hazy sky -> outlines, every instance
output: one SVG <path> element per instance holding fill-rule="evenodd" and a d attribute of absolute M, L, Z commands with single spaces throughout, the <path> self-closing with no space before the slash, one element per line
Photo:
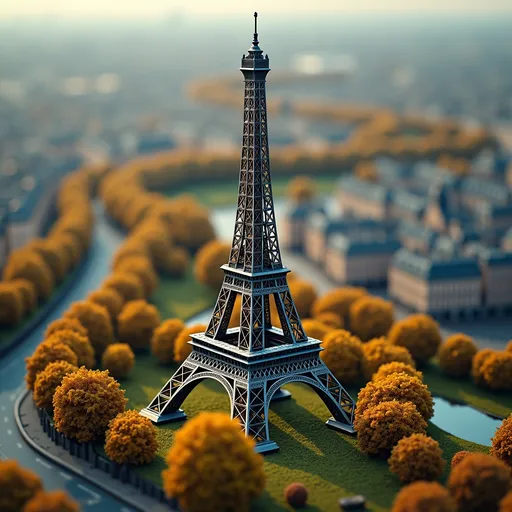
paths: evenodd
<path fill-rule="evenodd" d="M 116 1 L 102 0 L 0 0 L 0 17 L 43 14 L 59 14 L 63 16 L 92 17 L 130 17 L 151 16 L 170 13 L 177 10 L 194 14 L 224 14 L 229 13 L 238 14 L 257 10 L 264 14 L 294 12 L 352 12 L 356 13 L 373 12 L 439 12 L 489 13 L 506 11 L 512 14 L 512 0 L 506 0 L 261 0 L 245 2 L 240 0 L 120 0 Z"/>

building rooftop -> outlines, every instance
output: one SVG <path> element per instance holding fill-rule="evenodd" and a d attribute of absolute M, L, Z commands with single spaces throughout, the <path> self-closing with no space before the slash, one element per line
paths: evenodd
<path fill-rule="evenodd" d="M 339 185 L 342 190 L 349 192 L 353 194 L 372 201 L 383 203 L 389 202 L 392 195 L 391 190 L 382 185 L 361 180 L 353 176 L 348 176 L 341 179 L 340 178 Z"/>
<path fill-rule="evenodd" d="M 288 206 L 286 213 L 287 217 L 293 220 L 308 220 L 312 215 L 321 217 L 325 217 L 325 208 L 317 203 L 311 203 L 307 202 L 305 203 L 295 204 Z"/>
<path fill-rule="evenodd" d="M 379 232 L 371 231 L 360 231 L 349 234 L 338 234 L 331 236 L 328 242 L 328 246 L 341 252 L 348 256 L 356 255 L 375 254 L 392 254 L 402 247 L 400 243 L 395 237 L 391 237 L 383 230 Z"/>
<path fill-rule="evenodd" d="M 457 255 L 452 257 L 444 258 L 421 255 L 404 248 L 398 251 L 394 256 L 392 262 L 392 266 L 419 278 L 429 281 L 440 280 L 451 280 L 473 278 L 477 278 L 481 276 L 481 271 L 476 257 Z"/>
<path fill-rule="evenodd" d="M 411 192 L 406 190 L 396 190 L 393 195 L 392 202 L 397 206 L 405 210 L 407 210 L 419 216 L 425 209 L 428 202 L 428 198 Z"/>
<path fill-rule="evenodd" d="M 470 176 L 462 180 L 461 185 L 461 193 L 480 198 L 485 199 L 492 203 L 497 204 L 505 205 L 511 202 L 511 194 L 509 190 L 501 184 L 484 179 Z"/>
<path fill-rule="evenodd" d="M 420 224 L 405 221 L 399 224 L 398 230 L 398 234 L 399 238 L 411 238 L 426 242 L 430 245 L 434 242 L 437 236 L 436 232 Z"/>

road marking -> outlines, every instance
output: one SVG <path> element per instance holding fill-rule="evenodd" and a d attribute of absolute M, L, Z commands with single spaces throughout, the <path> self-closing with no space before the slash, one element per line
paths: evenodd
<path fill-rule="evenodd" d="M 18 442 L 19 443 L 16 443 L 18 448 L 20 449 L 23 448 L 22 444 Z"/>
<path fill-rule="evenodd" d="M 7 416 L 5 417 L 4 418 L 4 422 L 7 423 L 8 423 L 9 419 Z"/>
<path fill-rule="evenodd" d="M 8 429 L 7 432 L 8 435 L 12 435 L 12 430 Z"/>
<path fill-rule="evenodd" d="M 88 488 L 81 484 L 79 484 L 76 486 L 93 497 L 93 499 L 86 502 L 87 505 L 95 505 L 100 503 L 102 498 L 101 497 L 101 496 L 96 493 Z"/>
<path fill-rule="evenodd" d="M 69 481 L 70 480 L 72 480 L 72 476 L 68 475 L 68 474 L 63 472 L 59 472 L 60 475 L 64 478 Z"/>
<path fill-rule="evenodd" d="M 48 469 L 52 469 L 54 467 L 51 465 L 39 458 L 36 458 L 36 462 L 37 462 L 42 465 Z"/>

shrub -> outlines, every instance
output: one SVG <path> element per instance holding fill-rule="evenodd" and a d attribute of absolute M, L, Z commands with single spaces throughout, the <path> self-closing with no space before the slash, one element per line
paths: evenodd
<path fill-rule="evenodd" d="M 349 320 L 350 330 L 364 341 L 383 336 L 387 334 L 393 323 L 394 319 L 394 309 L 392 303 L 379 297 L 367 296 L 363 296 L 351 304 L 349 312 Z"/>
<path fill-rule="evenodd" d="M 49 340 L 43 342 L 37 347 L 32 356 L 25 359 L 27 372 L 25 379 L 29 389 L 33 390 L 35 381 L 38 373 L 44 370 L 49 363 L 56 361 L 66 361 L 71 364 L 77 366 L 78 358 L 71 348 L 64 343 L 49 339 Z"/>
<path fill-rule="evenodd" d="M 144 289 L 144 297 L 150 297 L 153 292 L 156 288 L 158 284 L 158 277 L 153 267 L 151 260 L 147 257 L 135 256 L 129 258 L 127 257 L 120 261 L 116 267 L 116 271 L 134 274 L 139 277 Z"/>
<path fill-rule="evenodd" d="M 343 329 L 344 325 L 343 319 L 335 313 L 326 311 L 313 318 L 322 323 L 328 327 L 332 329 Z"/>
<path fill-rule="evenodd" d="M 136 239 L 143 242 L 147 249 L 153 265 L 156 269 L 161 270 L 165 267 L 165 263 L 172 249 L 171 240 L 166 229 L 159 223 L 152 222 L 150 226 L 146 221 L 138 226 L 135 232 Z"/>
<path fill-rule="evenodd" d="M 425 433 L 427 426 L 426 422 L 418 411 L 415 405 L 410 402 L 384 401 L 366 409 L 355 416 L 354 427 L 357 433 L 358 445 L 363 452 L 369 454 L 387 458 L 398 441 L 404 437 L 417 433 Z"/>
<path fill-rule="evenodd" d="M 75 318 L 61 318 L 54 321 L 48 325 L 44 335 L 46 339 L 56 332 L 63 330 L 71 330 L 83 336 L 88 336 L 87 329 Z"/>
<path fill-rule="evenodd" d="M 197 253 L 195 262 L 194 271 L 195 277 L 197 281 L 210 287 L 215 290 L 220 289 L 224 278 L 224 271 L 219 267 L 228 263 L 231 249 L 230 244 L 217 240 L 212 240 L 201 247 Z"/>
<path fill-rule="evenodd" d="M 207 212 L 201 211 L 196 208 L 194 209 L 189 209 L 183 219 L 185 229 L 181 232 L 181 236 L 177 239 L 176 243 L 182 246 L 191 253 L 195 253 L 198 249 L 211 240 L 215 239 L 215 231 L 212 225 Z"/>
<path fill-rule="evenodd" d="M 374 373 L 372 377 L 372 381 L 375 382 L 382 380 L 391 375 L 396 374 L 405 374 L 409 376 L 418 378 L 421 382 L 423 380 L 423 376 L 422 372 L 417 370 L 411 366 L 407 364 L 400 362 L 392 362 L 380 366 L 378 370 Z"/>
<path fill-rule="evenodd" d="M 58 243 L 61 247 L 66 256 L 69 266 L 69 270 L 76 265 L 81 258 L 82 254 L 82 249 L 81 244 L 74 235 L 70 233 L 62 232 L 63 233 L 58 233 L 52 236 L 52 239 Z"/>
<path fill-rule="evenodd" d="M 140 278 L 136 274 L 124 272 L 116 271 L 104 280 L 103 285 L 104 288 L 112 288 L 121 296 L 125 302 L 142 299 L 144 298 L 144 287 Z"/>
<path fill-rule="evenodd" d="M 9 282 L 18 289 L 21 295 L 23 306 L 24 315 L 25 315 L 33 311 L 37 306 L 37 301 L 38 301 L 36 288 L 32 282 L 25 279 L 16 279 Z"/>
<path fill-rule="evenodd" d="M 149 419 L 142 417 L 136 410 L 129 410 L 117 415 L 114 419 L 110 421 L 105 440 L 105 451 L 108 457 L 113 461 L 119 464 L 131 464 L 136 465 L 147 464 L 151 462 L 155 459 L 158 446 L 156 436 L 156 429 Z"/>
<path fill-rule="evenodd" d="M 484 376 L 482 371 L 484 362 L 488 359 L 487 358 L 494 354 L 496 351 L 492 349 L 487 348 L 478 351 L 473 358 L 472 363 L 472 369 L 471 371 L 474 382 L 479 385 L 485 385 L 485 381 Z"/>
<path fill-rule="evenodd" d="M 303 484 L 294 482 L 287 486 L 284 491 L 284 495 L 285 499 L 290 506 L 294 508 L 302 508 L 306 506 L 308 496 L 308 492 L 306 488 Z"/>
<path fill-rule="evenodd" d="M 437 482 L 428 482 L 418 481 L 403 487 L 396 497 L 392 507 L 391 512 L 457 512 L 457 508 L 453 499 L 445 488 Z"/>
<path fill-rule="evenodd" d="M 145 258 L 149 258 L 149 252 L 145 243 L 137 239 L 133 238 L 129 238 L 121 245 L 114 255 L 113 260 L 112 266 L 113 270 L 119 270 L 119 267 L 125 259 L 130 259 L 140 257 Z"/>
<path fill-rule="evenodd" d="M 401 373 L 393 374 L 376 382 L 370 382 L 359 392 L 356 410 L 356 414 L 362 414 L 367 408 L 384 401 L 395 400 L 401 402 L 410 402 L 414 404 L 424 419 L 427 420 L 431 418 L 433 414 L 433 399 L 426 385 L 422 383 L 419 379 Z"/>
<path fill-rule="evenodd" d="M 505 351 L 508 352 L 512 353 L 512 340 L 511 340 L 507 343 Z"/>
<path fill-rule="evenodd" d="M 444 343 L 439 347 L 438 354 L 439 365 L 445 374 L 452 376 L 457 377 L 462 377 L 467 376 L 470 372 L 473 358 L 478 350 L 472 338 L 462 333 L 458 333 L 448 337 Z"/>
<path fill-rule="evenodd" d="M 38 298 L 44 300 L 48 299 L 53 291 L 55 284 L 53 275 L 49 267 L 39 254 L 30 250 L 26 249 L 21 251 L 16 251 L 11 254 L 4 268 L 3 273 L 4 279 L 8 281 L 18 279 L 25 279 L 31 282 L 35 287 L 37 292 Z"/>
<path fill-rule="evenodd" d="M 486 357 L 480 368 L 481 382 L 479 383 L 492 390 L 512 390 L 512 353 L 506 352 L 496 352 Z"/>
<path fill-rule="evenodd" d="M 451 468 L 455 467 L 458 464 L 463 460 L 470 454 L 472 453 L 472 452 L 464 450 L 457 452 L 453 455 L 451 462 Z"/>
<path fill-rule="evenodd" d="M 50 492 L 38 492 L 33 498 L 28 501 L 23 509 L 23 512 L 80 512 L 80 505 L 74 500 L 64 491 L 57 490 Z"/>
<path fill-rule="evenodd" d="M 28 501 L 35 495 L 42 490 L 43 486 L 39 477 L 33 472 L 23 468 L 14 460 L 0 460 L 0 510 L 3 512 L 19 512 Z"/>
<path fill-rule="evenodd" d="M 57 430 L 70 438 L 82 442 L 91 441 L 104 434 L 110 421 L 118 414 L 124 411 L 127 400 L 124 396 L 124 390 L 120 389 L 119 383 L 112 378 L 107 371 L 81 369 L 64 377 L 61 384 L 57 389 L 53 397 L 54 421 Z"/>
<path fill-rule="evenodd" d="M 70 263 L 67 257 L 67 253 L 58 247 L 56 243 L 45 239 L 35 239 L 28 244 L 27 248 L 39 254 L 48 266 L 52 273 L 56 283 L 61 283 L 68 271 Z"/>
<path fill-rule="evenodd" d="M 172 277 L 181 278 L 187 271 L 190 264 L 190 257 L 188 253 L 184 248 L 180 247 L 172 247 L 166 258 L 165 262 L 162 262 L 160 270 L 164 273 Z"/>
<path fill-rule="evenodd" d="M 129 344 L 134 349 L 139 349 L 148 348 L 154 331 L 159 325 L 161 321 L 159 313 L 156 307 L 148 303 L 144 300 L 137 300 L 126 303 L 118 318 L 118 334 L 120 340 Z"/>
<path fill-rule="evenodd" d="M 57 388 L 61 383 L 64 376 L 78 370 L 78 367 L 66 361 L 59 361 L 51 362 L 41 371 L 37 375 L 35 380 L 33 396 L 36 406 L 51 411 L 53 396 Z"/>
<path fill-rule="evenodd" d="M 504 419 L 501 425 L 496 431 L 494 436 L 492 439 L 492 446 L 490 452 L 492 455 L 500 459 L 512 468 L 512 414 L 508 418 Z"/>
<path fill-rule="evenodd" d="M 87 300 L 103 307 L 106 309 L 113 324 L 117 321 L 117 317 L 120 313 L 124 304 L 124 298 L 113 288 L 102 288 L 92 292 L 88 295 Z"/>
<path fill-rule="evenodd" d="M 422 364 L 435 355 L 442 341 L 438 323 L 429 316 L 422 314 L 413 314 L 395 323 L 391 328 L 388 335 L 388 339 L 392 344 L 407 348 L 413 358 L 418 364 Z"/>
<path fill-rule="evenodd" d="M 344 287 L 331 290 L 316 300 L 312 307 L 312 313 L 315 318 L 320 314 L 326 312 L 332 312 L 338 314 L 345 322 L 348 318 L 351 304 L 367 294 L 366 290 L 364 288 L 352 287 Z"/>
<path fill-rule="evenodd" d="M 132 370 L 135 364 L 135 356 L 130 346 L 125 343 L 113 343 L 107 347 L 102 356 L 102 367 L 108 371 L 116 379 L 120 379 L 126 377 Z"/>
<path fill-rule="evenodd" d="M 461 511 L 474 512 L 484 511 L 489 512 L 497 511 L 500 501 L 510 489 L 510 469 L 501 461 L 492 456 L 481 453 L 471 453 L 452 469 L 448 479 L 447 486 L 457 505 Z"/>
<path fill-rule="evenodd" d="M 499 512 L 512 512 L 512 490 L 505 495 L 505 497 L 500 501 L 500 505 Z"/>
<path fill-rule="evenodd" d="M 152 339 L 151 340 L 151 352 L 161 363 L 166 364 L 172 362 L 174 355 L 174 348 L 176 337 L 187 327 L 179 318 L 166 320 L 154 330 Z"/>
<path fill-rule="evenodd" d="M 307 336 L 318 340 L 322 341 L 329 332 L 332 330 L 324 324 L 314 319 L 307 318 L 302 321 L 302 326 L 305 331 Z"/>
<path fill-rule="evenodd" d="M 62 343 L 68 346 L 76 355 L 78 360 L 77 362 L 77 366 L 84 366 L 88 368 L 93 368 L 95 364 L 94 350 L 88 338 L 72 330 L 59 330 L 46 339 L 49 340 Z"/>
<path fill-rule="evenodd" d="M 16 286 L 9 282 L 0 282 L 0 326 L 12 326 L 17 325 L 21 321 L 24 314 L 24 308 L 23 297 L 20 291 Z"/>
<path fill-rule="evenodd" d="M 338 379 L 344 384 L 353 384 L 361 377 L 362 367 L 364 356 L 361 341 L 349 332 L 344 330 L 335 330 L 328 333 L 325 337 L 322 345 L 325 350 L 320 353 L 322 359 L 335 376 Z"/>
<path fill-rule="evenodd" d="M 412 435 L 401 439 L 393 449 L 390 457 L 388 461 L 391 472 L 397 475 L 402 482 L 408 483 L 419 480 L 425 480 L 429 481 L 439 479 L 443 472 L 446 463 L 442 456 L 443 453 L 437 441 L 423 434 L 412 434 Z"/>
<path fill-rule="evenodd" d="M 245 436 L 238 421 L 229 419 L 226 414 L 203 412 L 188 422 L 176 432 L 172 446 L 167 455 L 168 468 L 162 474 L 164 489 L 167 495 L 177 498 L 181 507 L 189 512 L 213 512 L 226 509 L 227 503 L 239 511 L 248 511 L 252 501 L 262 493 L 265 485 L 265 478 L 262 456 L 254 452 L 254 440 Z"/>
<path fill-rule="evenodd" d="M 89 301 L 74 302 L 70 309 L 64 315 L 65 318 L 72 318 L 76 319 L 87 329 L 88 337 L 95 351 L 96 356 L 101 356 L 106 347 L 114 340 L 113 327 L 108 312 L 104 307 Z"/>
<path fill-rule="evenodd" d="M 184 361 L 188 356 L 191 352 L 191 347 L 188 342 L 191 340 L 190 336 L 191 334 L 200 333 L 206 331 L 208 325 L 202 324 L 195 324 L 182 330 L 178 335 L 175 340 L 174 345 L 174 360 L 180 363 Z"/>
<path fill-rule="evenodd" d="M 304 176 L 297 176 L 290 181 L 287 187 L 286 194 L 289 199 L 295 202 L 300 203 L 310 202 L 315 197 L 317 193 L 316 186 L 315 182 L 311 178 Z"/>
<path fill-rule="evenodd" d="M 392 362 L 401 362 L 413 367 L 416 365 L 409 352 L 406 348 L 390 344 L 385 338 L 377 338 L 362 345 L 365 358 L 363 364 L 363 372 L 366 379 L 370 379 L 377 370 L 383 365 Z"/>
<path fill-rule="evenodd" d="M 310 316 L 311 309 L 313 304 L 317 298 L 317 293 L 315 288 L 310 282 L 300 279 L 296 279 L 289 283 L 289 288 L 299 317 L 305 318 Z"/>

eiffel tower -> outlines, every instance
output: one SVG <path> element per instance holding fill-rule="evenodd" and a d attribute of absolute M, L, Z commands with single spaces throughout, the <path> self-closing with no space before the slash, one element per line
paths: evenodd
<path fill-rule="evenodd" d="M 242 56 L 241 70 L 245 80 L 243 136 L 237 208 L 232 246 L 228 263 L 222 266 L 225 277 L 206 332 L 191 335 L 192 352 L 152 401 L 141 413 L 156 423 L 180 420 L 187 417 L 179 407 L 195 386 L 205 379 L 213 379 L 221 383 L 230 397 L 232 418 L 239 419 L 243 431 L 255 439 L 257 452 L 266 453 L 278 450 L 278 445 L 269 438 L 268 416 L 271 399 L 286 396 L 280 387 L 291 382 L 302 382 L 314 389 L 332 414 L 326 425 L 353 434 L 354 401 L 325 365 L 319 356 L 321 341 L 307 337 L 303 328 L 287 284 L 286 276 L 289 271 L 282 263 L 277 234 L 272 191 L 268 143 L 265 77 L 270 70 L 268 54 L 264 56 L 259 46 L 257 30 L 257 13 L 254 13 L 255 20 L 254 39 L 247 55 Z M 228 328 L 237 295 L 241 295 L 240 328 Z M 270 306 L 273 296 L 281 325 L 280 329 L 272 326 Z"/>

